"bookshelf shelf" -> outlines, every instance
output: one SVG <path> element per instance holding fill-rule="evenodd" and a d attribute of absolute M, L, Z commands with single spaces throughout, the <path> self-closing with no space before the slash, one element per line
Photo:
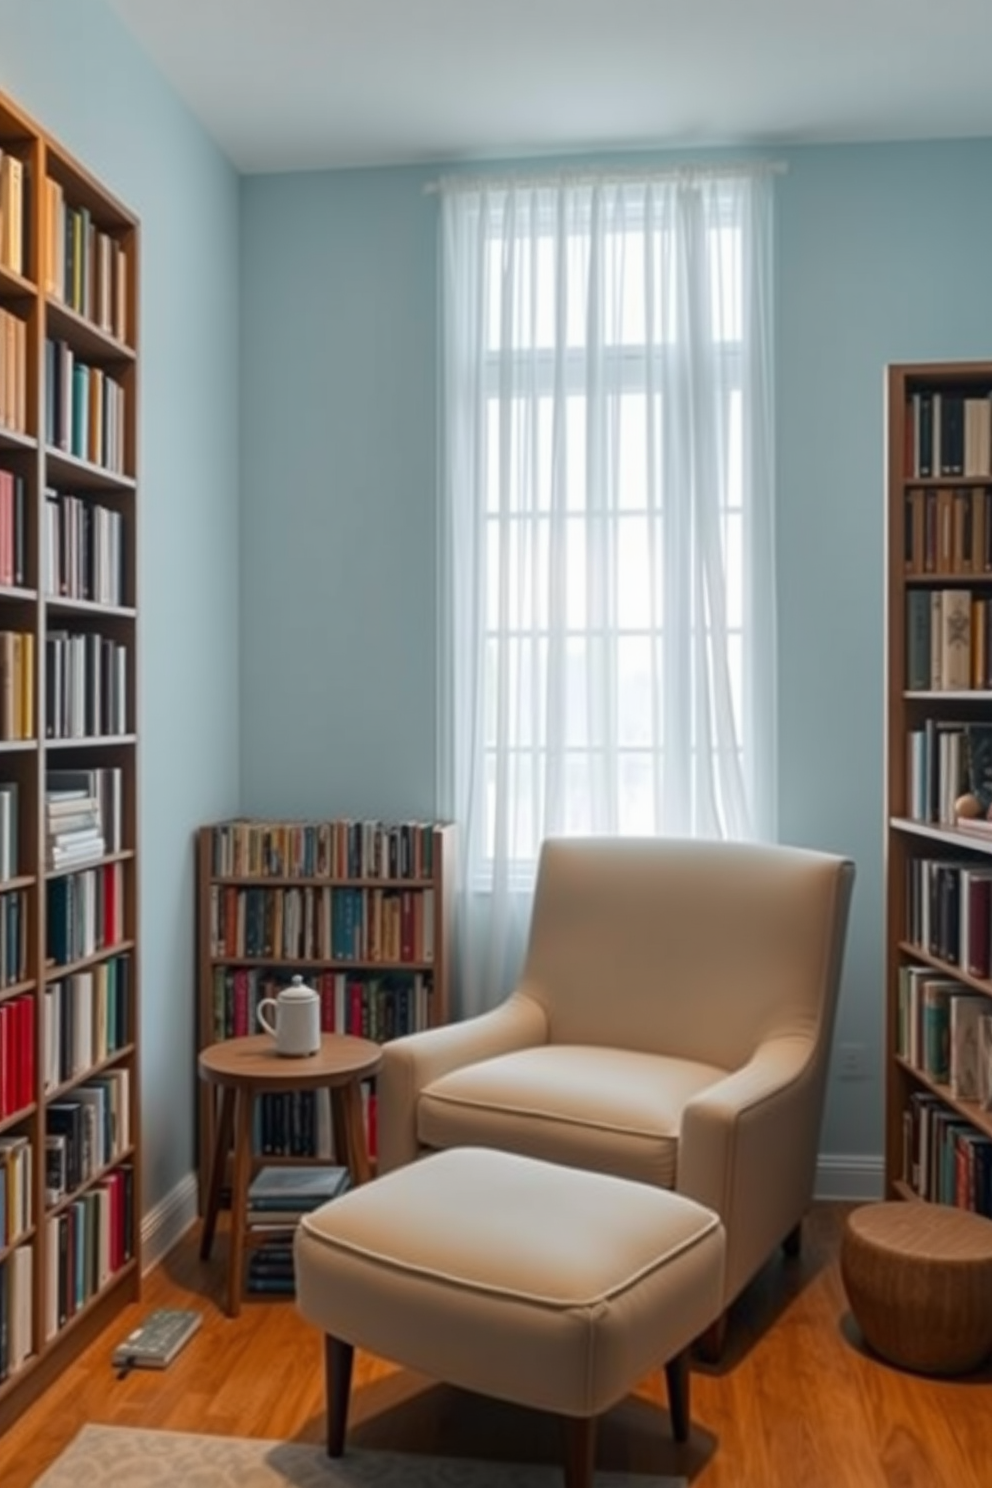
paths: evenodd
<path fill-rule="evenodd" d="M 131 475 L 114 472 L 107 468 L 73 456 L 61 450 L 48 446 L 45 453 L 49 474 L 56 484 L 71 485 L 82 490 L 135 491 L 137 482 Z"/>
<path fill-rule="evenodd" d="M 24 451 L 35 451 L 38 446 L 37 440 L 32 435 L 18 433 L 0 423 L 0 450 L 6 449 L 13 452 Z M 0 302 L 2 302 L 2 289 L 0 289 Z"/>
<path fill-rule="evenodd" d="M 122 1164 L 134 1158 L 134 1149 L 129 1147 L 125 1149 L 109 1163 L 103 1165 L 69 1193 L 65 1195 L 54 1204 L 46 1204 L 44 1212 L 47 1220 L 57 1216 L 73 1206 L 84 1195 L 97 1186 Z"/>
<path fill-rule="evenodd" d="M 131 849 L 109 854 L 80 863 L 55 869 L 46 869 L 44 876 L 46 880 L 53 880 L 89 868 L 96 868 L 116 862 L 125 862 L 134 858 L 134 853 Z"/>
<path fill-rule="evenodd" d="M 91 955 L 64 965 L 56 965 L 46 962 L 45 973 L 46 982 L 56 981 L 89 969 L 112 957 L 127 953 L 133 954 L 137 943 L 133 940 L 125 940 L 102 948 Z M 76 869 L 71 871 L 85 871 Z"/>
<path fill-rule="evenodd" d="M 886 380 L 886 750 L 885 1183 L 889 1197 L 954 1204 L 992 1216 L 992 1006 L 992 831 L 958 826 L 958 802 L 988 782 L 980 759 L 986 740 L 992 744 L 992 363 L 890 365 Z"/>
<path fill-rule="evenodd" d="M 135 350 L 111 334 L 102 330 L 85 317 L 49 295 L 46 300 L 46 310 L 50 332 L 70 342 L 79 353 L 103 362 L 129 364 L 136 360 Z"/>
<path fill-rule="evenodd" d="M 30 1226 L 0 1248 L 0 1265 L 4 1262 L 13 1251 L 23 1244 L 28 1244 L 33 1241 L 35 1234 L 35 1226 Z"/>
<path fill-rule="evenodd" d="M 29 1146 L 33 1229 L 0 1254 L 0 1284 L 22 1297 L 30 1287 L 29 1312 L 0 1342 L 10 1374 L 0 1387 L 0 1433 L 89 1340 L 90 1329 L 138 1297 L 140 1288 L 140 1052 L 138 962 L 137 738 L 133 733 L 50 739 L 56 727 L 125 727 L 137 717 L 138 645 L 137 549 L 139 225 L 134 215 L 37 123 L 0 93 L 0 179 L 9 227 L 0 230 L 0 310 L 7 326 L 14 402 L 0 408 L 0 624 L 7 689 L 0 704 L 0 755 L 0 838 L 7 914 L 16 917 L 20 934 L 16 984 L 0 989 L 0 1054 L 12 1059 L 19 1110 L 0 1119 L 0 1165 L 15 1163 Z M 46 1163 L 51 1151 L 75 1141 L 88 1106 L 108 1112 L 126 1091 L 129 1148 L 54 1212 L 45 1206 Z M 97 1233 L 128 1261 L 50 1337 L 48 1330 L 69 1254 L 78 1246 L 88 1267 L 98 1254 Z M 112 854 L 69 866 L 61 861 L 78 848 L 69 810 L 52 807 L 57 794 L 90 803 L 102 821 L 106 806 L 96 784 L 113 821 Z M 50 1031 L 66 1036 L 52 1009 L 68 1003 L 86 1074 L 45 1088 L 73 1063 L 68 1045 L 52 1054 Z M 75 592 L 127 597 L 127 606 L 104 606 L 44 592 L 71 552 Z M 111 516 L 79 523 L 51 568 L 56 513 L 93 508 L 107 506 Z M 121 1022 L 110 1041 L 127 1040 L 110 1058 L 92 1062 L 81 1029 L 92 1020 L 92 1054 L 106 1052 L 108 1008 Z M 124 584 L 92 586 L 98 541 L 102 579 L 110 552 Z M 119 940 L 64 966 L 54 961 L 113 936 Z M 102 918 L 89 925 L 94 887 Z M 69 775 L 93 788 L 69 789 Z M 104 704 L 96 707 L 98 677 Z"/>
<path fill-rule="evenodd" d="M 47 596 L 47 605 L 50 613 L 77 613 L 111 618 L 134 619 L 137 612 L 133 607 L 109 605 L 87 600 L 70 598 L 63 596 Z"/>
<path fill-rule="evenodd" d="M 282 822 L 251 819 L 201 827 L 197 842 L 198 1049 L 230 1037 L 259 1032 L 255 1012 L 260 997 L 273 995 L 295 975 L 304 975 L 321 995 L 321 1028 L 378 1040 L 448 1021 L 447 969 L 452 917 L 454 828 L 437 823 Z M 320 1123 L 315 1114 L 301 1117 L 307 1135 L 302 1138 L 287 1100 L 285 1112 L 269 1111 L 254 1161 L 312 1162 L 331 1155 L 320 1150 Z M 201 1086 L 200 1154 L 201 1208 L 213 1149 L 217 1113 L 213 1089 Z M 367 1127 L 374 1156 L 374 1091 L 365 1094 Z"/>
<path fill-rule="evenodd" d="M 18 1111 L 0 1119 L 0 1134 L 4 1134 L 17 1128 L 36 1113 L 37 1107 L 32 1103 Z"/>
<path fill-rule="evenodd" d="M 0 263 L 0 292 L 7 301 L 20 301 L 33 302 L 37 297 L 37 288 L 33 283 L 4 264 Z"/>
<path fill-rule="evenodd" d="M 136 1051 L 134 1044 L 128 1044 L 116 1050 L 105 1058 L 45 1093 L 49 1102 L 62 1099 L 78 1086 L 100 1074 L 132 1059 Z"/>

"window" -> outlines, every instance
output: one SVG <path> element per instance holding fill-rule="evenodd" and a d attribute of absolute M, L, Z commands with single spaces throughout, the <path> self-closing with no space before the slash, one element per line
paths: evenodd
<path fill-rule="evenodd" d="M 770 185 L 762 171 L 453 185 L 444 193 L 444 484 L 442 569 L 443 785 L 464 832 L 469 883 L 478 888 L 528 886 L 541 840 L 552 832 L 756 836 L 769 827 L 774 649 L 771 548 Z"/>

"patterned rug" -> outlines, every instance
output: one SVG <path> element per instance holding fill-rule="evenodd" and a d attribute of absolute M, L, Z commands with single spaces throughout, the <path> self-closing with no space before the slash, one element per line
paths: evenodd
<path fill-rule="evenodd" d="M 322 1447 L 297 1444 L 94 1425 L 85 1426 L 34 1488 L 175 1488 L 320 1488 L 562 1488 L 563 1472 L 554 1466 L 493 1463 L 364 1450 L 349 1451 L 338 1462 L 331 1462 Z M 594 1488 L 686 1488 L 685 1479 L 598 1471 Z"/>

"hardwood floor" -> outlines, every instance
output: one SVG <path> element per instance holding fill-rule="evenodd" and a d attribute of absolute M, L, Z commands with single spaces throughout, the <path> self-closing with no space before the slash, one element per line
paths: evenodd
<path fill-rule="evenodd" d="M 992 1370 L 954 1381 L 926 1380 L 901 1373 L 864 1354 L 849 1316 L 836 1262 L 845 1205 L 818 1204 L 804 1227 L 803 1253 L 798 1260 L 774 1259 L 731 1312 L 727 1347 L 720 1365 L 694 1367 L 691 1388 L 692 1429 L 686 1446 L 672 1442 L 662 1369 L 644 1381 L 636 1396 L 616 1408 L 601 1425 L 597 1461 L 602 1469 L 685 1474 L 693 1488 L 988 1488 L 992 1481 Z M 0 1483 L 5 1488 L 28 1488 L 86 1421 L 317 1442 L 324 1440 L 322 1338 L 299 1318 L 292 1303 L 247 1300 L 237 1321 L 222 1314 L 226 1236 L 220 1234 L 211 1263 L 198 1260 L 198 1226 L 145 1281 L 142 1303 L 129 1309 L 0 1440 Z M 356 1354 L 349 1443 L 449 1455 L 558 1461 L 558 1424 L 534 1412 L 474 1397 Z M 201 1306 L 205 1325 L 169 1369 L 116 1379 L 108 1360 L 113 1347 L 147 1311 L 158 1305 Z"/>

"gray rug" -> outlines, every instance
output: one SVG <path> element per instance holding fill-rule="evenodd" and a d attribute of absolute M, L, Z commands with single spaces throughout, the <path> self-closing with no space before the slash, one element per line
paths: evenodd
<path fill-rule="evenodd" d="M 557 1467 L 484 1462 L 362 1450 L 349 1451 L 338 1462 L 331 1462 L 322 1447 L 268 1441 L 94 1425 L 85 1426 L 48 1471 L 37 1480 L 34 1488 L 169 1488 L 562 1488 L 563 1474 Z M 687 1488 L 683 1478 L 597 1472 L 595 1488 Z"/>

